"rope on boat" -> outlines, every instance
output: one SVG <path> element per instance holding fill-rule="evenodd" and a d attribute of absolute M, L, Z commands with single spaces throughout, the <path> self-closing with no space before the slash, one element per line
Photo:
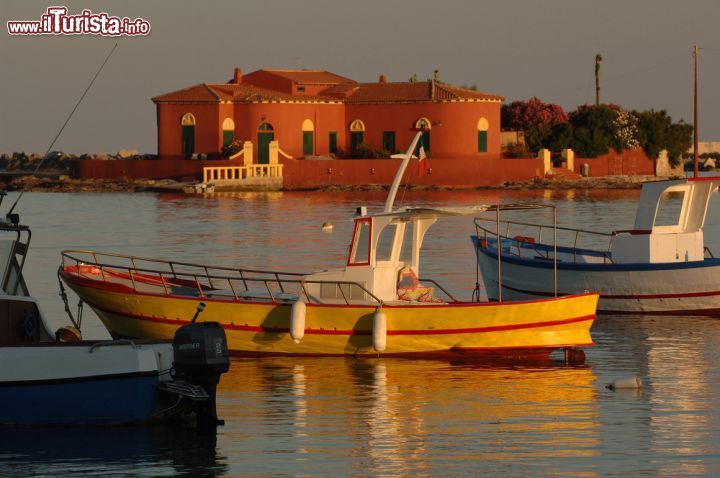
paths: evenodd
<path fill-rule="evenodd" d="M 60 276 L 60 272 L 59 269 L 57 274 L 59 286 L 60 291 L 59 294 L 63 301 L 65 310 L 69 317 L 73 325 L 79 330 L 81 330 L 82 315 L 84 302 L 80 297 L 78 304 L 77 321 L 74 317 L 69 306 L 67 294 L 66 292 Z"/>
<path fill-rule="evenodd" d="M 476 243 L 476 247 L 475 251 L 476 255 L 476 282 L 475 287 L 472 293 L 471 300 L 473 302 L 480 302 L 480 290 L 479 277 L 480 273 L 479 268 L 479 257 L 478 250 L 480 238 L 479 229 L 476 223 L 476 235 L 478 243 Z"/>

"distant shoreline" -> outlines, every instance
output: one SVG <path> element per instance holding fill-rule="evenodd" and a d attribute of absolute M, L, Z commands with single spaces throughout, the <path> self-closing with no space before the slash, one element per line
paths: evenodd
<path fill-rule="evenodd" d="M 4 189 L 8 191 L 53 192 L 144 192 L 167 193 L 183 193 L 185 188 L 194 184 L 166 179 L 159 180 L 137 179 L 72 179 L 60 172 L 55 175 L 44 171 L 42 177 L 24 176 L 15 177 L 5 184 Z M 611 189 L 639 189 L 644 182 L 664 179 L 652 176 L 610 176 L 604 177 L 573 179 L 539 179 L 521 182 L 507 182 L 498 186 L 464 188 L 439 186 L 408 186 L 410 190 L 442 191 L 453 190 L 564 190 Z M 318 188 L 306 189 L 282 189 L 286 191 L 298 190 L 324 192 L 370 191 L 387 190 L 389 185 L 369 184 L 360 186 L 330 185 Z M 253 191 L 253 189 L 224 189 L 216 188 L 216 192 L 231 191 Z"/>

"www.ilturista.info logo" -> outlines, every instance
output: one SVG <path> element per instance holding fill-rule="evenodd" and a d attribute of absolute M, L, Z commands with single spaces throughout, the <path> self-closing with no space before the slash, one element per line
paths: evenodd
<path fill-rule="evenodd" d="M 126 36 L 149 35 L 151 27 L 149 22 L 141 18 L 131 19 L 112 16 L 105 12 L 101 12 L 96 14 L 86 8 L 79 15 L 68 15 L 68 7 L 60 6 L 54 6 L 48 8 L 38 21 L 7 21 L 7 30 L 10 35 L 81 35 L 85 34 L 107 36 Z"/>

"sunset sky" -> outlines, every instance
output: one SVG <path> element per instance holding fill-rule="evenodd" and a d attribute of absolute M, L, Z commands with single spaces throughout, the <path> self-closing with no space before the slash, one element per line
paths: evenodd
<path fill-rule="evenodd" d="M 5 0 L 1 7 L 0 74 L 0 152 L 44 152 L 115 42 L 119 46 L 55 146 L 55 150 L 78 153 L 115 152 L 122 147 L 156 153 L 156 119 L 152 96 L 203 82 L 226 82 L 237 65 L 247 72 L 266 67 L 323 69 L 361 81 L 376 81 L 381 73 L 391 81 L 405 81 L 415 73 L 422 80 L 431 77 L 438 68 L 441 80 L 457 85 L 477 85 L 477 89 L 505 96 L 507 102 L 536 96 L 570 110 L 581 104 L 594 102 L 594 57 L 599 52 L 603 57 L 601 69 L 601 100 L 632 109 L 666 109 L 674 119 L 692 122 L 693 69 L 692 45 L 700 45 L 700 141 L 720 141 L 720 36 L 718 26 L 720 3 L 716 0 L 685 2 L 661 0 L 587 1 L 578 0 L 514 1 L 430 0 L 402 1 L 207 1 L 48 2 Z M 5 22 L 16 20 L 39 20 L 47 6 L 66 5 L 72 15 L 85 10 L 150 21 L 150 36 L 113 38 L 96 36 L 9 36 Z"/>

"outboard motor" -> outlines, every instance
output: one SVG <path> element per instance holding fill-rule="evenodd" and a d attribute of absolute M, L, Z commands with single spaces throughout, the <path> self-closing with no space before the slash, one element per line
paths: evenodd
<path fill-rule="evenodd" d="M 217 418 L 216 406 L 216 389 L 221 375 L 229 370 L 230 362 L 226 336 L 224 330 L 218 322 L 196 322 L 197 317 L 205 309 L 205 303 L 200 303 L 191 323 L 180 327 L 174 335 L 173 344 L 174 357 L 173 366 L 177 378 L 201 387 L 208 394 L 208 399 L 196 403 L 194 408 L 199 426 L 213 426 L 224 423 Z"/>

